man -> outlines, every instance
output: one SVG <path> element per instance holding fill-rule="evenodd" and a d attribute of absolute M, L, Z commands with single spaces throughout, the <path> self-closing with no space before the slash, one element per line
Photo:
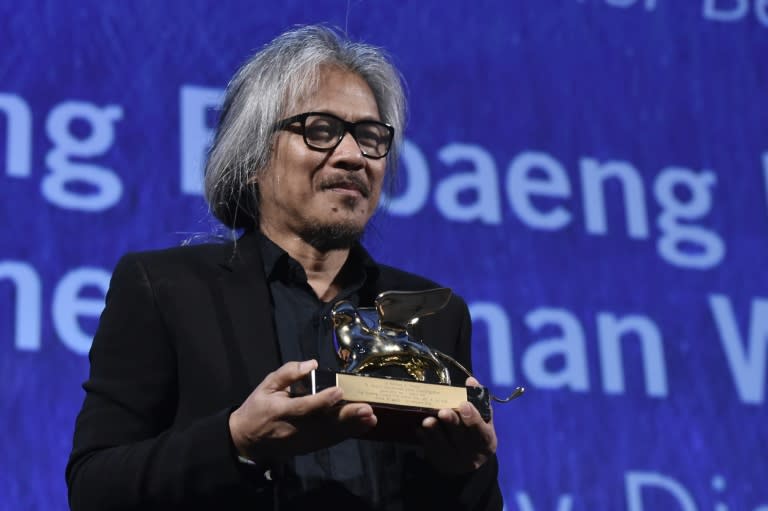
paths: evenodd
<path fill-rule="evenodd" d="M 90 355 L 91 371 L 66 473 L 72 509 L 299 509 L 334 506 L 362 509 L 500 509 L 494 429 L 469 403 L 425 419 L 414 435 L 415 445 L 357 439 L 375 431 L 379 419 L 369 404 L 344 402 L 340 389 L 328 389 L 312 396 L 290 397 L 286 388 L 319 366 L 335 367 L 327 315 L 334 302 L 344 299 L 365 307 L 382 291 L 428 289 L 437 284 L 372 261 L 358 241 L 377 206 L 388 163 L 393 165 L 402 135 L 405 102 L 397 72 L 377 48 L 350 42 L 324 27 L 305 27 L 282 34 L 249 60 L 230 83 L 206 171 L 206 195 L 213 213 L 228 226 L 246 231 L 234 244 L 210 244 L 125 256 L 117 266 Z M 423 335 L 435 347 L 469 364 L 469 319 L 465 303 L 454 297 L 444 310 L 420 322 Z"/>

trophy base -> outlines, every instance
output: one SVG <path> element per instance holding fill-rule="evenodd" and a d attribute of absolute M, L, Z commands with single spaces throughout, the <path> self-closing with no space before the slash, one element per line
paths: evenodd
<path fill-rule="evenodd" d="M 485 387 L 461 387 L 384 377 L 335 372 L 330 370 L 314 370 L 303 379 L 292 385 L 290 391 L 292 396 L 300 396 L 313 394 L 336 385 L 344 390 L 344 402 L 366 402 L 372 405 L 380 422 L 366 438 L 379 439 L 402 439 L 398 432 L 417 428 L 425 417 L 434 416 L 439 409 L 456 409 L 464 402 L 471 402 L 486 422 L 491 420 L 490 394 Z M 416 441 L 411 435 L 404 435 L 410 441 Z"/>

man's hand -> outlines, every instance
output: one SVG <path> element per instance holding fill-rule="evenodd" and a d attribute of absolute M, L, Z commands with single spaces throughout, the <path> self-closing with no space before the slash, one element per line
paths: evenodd
<path fill-rule="evenodd" d="M 351 403 L 341 406 L 336 406 L 343 397 L 343 391 L 336 387 L 323 390 L 317 394 L 299 397 L 290 397 L 288 390 L 291 384 L 298 381 L 318 366 L 315 360 L 299 362 L 289 362 L 268 375 L 229 418 L 230 432 L 238 453 L 263 466 L 267 466 L 273 461 L 297 454 L 303 454 L 335 444 L 351 436 L 361 434 L 376 425 L 377 419 L 370 405 L 362 403 Z"/>
<path fill-rule="evenodd" d="M 496 451 L 497 439 L 493 422 L 486 423 L 476 408 L 466 401 L 457 411 L 450 409 L 441 409 L 436 417 L 426 417 L 422 423 L 422 436 L 426 457 L 438 471 L 453 475 L 463 474 L 475 470 L 484 464 Z M 466 379 L 466 386 L 479 386 L 479 383 L 473 376 Z"/>

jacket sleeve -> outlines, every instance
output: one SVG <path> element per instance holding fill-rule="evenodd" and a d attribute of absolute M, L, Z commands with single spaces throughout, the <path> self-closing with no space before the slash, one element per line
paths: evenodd
<path fill-rule="evenodd" d="M 475 471 L 464 477 L 463 481 L 460 481 L 461 493 L 458 500 L 465 509 L 489 511 L 500 511 L 503 507 L 503 499 L 498 482 L 498 459 L 494 454 L 485 464 Z M 460 361 L 472 372 L 473 368 L 471 354 L 472 327 L 471 318 L 466 303 L 461 299 L 462 322 L 457 349 L 457 355 Z"/>
<path fill-rule="evenodd" d="M 173 428 L 177 392 L 174 341 L 160 314 L 153 285 L 139 256 L 130 254 L 119 262 L 113 275 L 104 310 L 90 352 L 90 375 L 84 386 L 86 396 L 75 426 L 73 447 L 66 471 L 70 505 L 73 510 L 149 509 L 194 503 L 199 505 L 209 499 L 216 499 L 248 489 L 256 496 L 265 492 L 265 482 L 253 470 L 237 462 L 228 427 L 229 408 L 180 428 Z"/>
<path fill-rule="evenodd" d="M 413 509 L 422 508 L 431 508 L 445 510 L 480 511 L 501 511 L 503 507 L 503 499 L 498 482 L 498 459 L 494 454 L 480 468 L 467 474 L 456 476 L 446 476 L 427 466 L 423 468 L 422 492 L 417 493 L 417 499 L 421 499 Z M 451 327 L 455 344 L 449 354 L 471 371 L 472 370 L 471 351 L 472 324 L 467 305 L 461 298 L 455 297 L 451 301 L 446 313 L 455 319 L 460 318 L 458 333 L 456 336 L 456 322 L 446 318 L 437 325 L 437 331 L 442 331 L 442 335 L 451 337 L 451 332 L 444 330 Z"/>

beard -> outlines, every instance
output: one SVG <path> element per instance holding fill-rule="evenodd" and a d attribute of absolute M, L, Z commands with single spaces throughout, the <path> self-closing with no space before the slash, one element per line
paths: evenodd
<path fill-rule="evenodd" d="M 364 232 L 363 228 L 356 225 L 343 223 L 335 224 L 325 224 L 316 223 L 306 226 L 300 233 L 300 237 L 315 249 L 321 252 L 351 248 L 354 243 L 360 241 Z"/>
<path fill-rule="evenodd" d="M 364 231 L 364 227 L 352 222 L 347 222 L 325 223 L 321 221 L 313 221 L 303 226 L 299 233 L 301 238 L 317 250 L 321 252 L 344 249 L 348 249 L 362 238 Z M 342 208 L 352 211 L 360 205 L 357 197 L 350 196 L 342 198 Z M 349 181 L 360 182 L 359 189 L 366 198 L 369 193 L 367 187 L 355 176 L 351 176 Z"/>

